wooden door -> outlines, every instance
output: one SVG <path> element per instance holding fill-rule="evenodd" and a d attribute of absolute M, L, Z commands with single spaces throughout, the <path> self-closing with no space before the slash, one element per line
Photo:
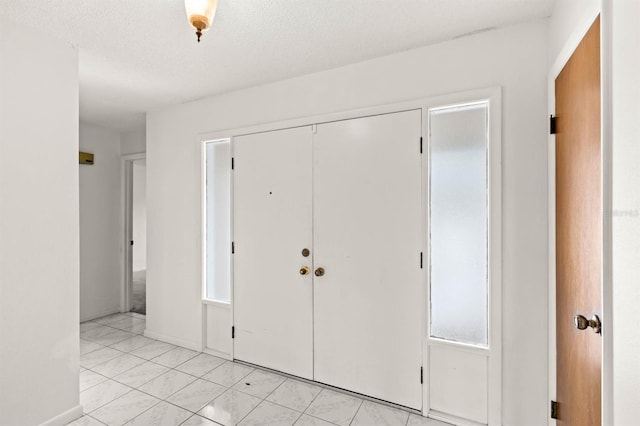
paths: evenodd
<path fill-rule="evenodd" d="M 315 269 L 324 268 L 324 275 L 314 278 L 314 380 L 420 410 L 422 398 L 420 380 L 421 354 L 421 314 L 420 257 L 422 233 L 421 224 L 421 156 L 419 148 L 421 132 L 421 111 L 415 110 L 342 121 L 318 125 L 313 144 L 314 223 Z"/>
<path fill-rule="evenodd" d="M 591 327 L 581 330 L 576 327 L 574 316 L 583 315 L 587 320 L 596 314 L 602 320 L 602 187 L 600 53 L 600 22 L 598 17 L 555 81 L 557 129 L 556 142 L 556 284 L 557 380 L 558 426 L 601 426 L 601 385 L 602 339 Z"/>
<path fill-rule="evenodd" d="M 312 209 L 311 182 L 311 158 L 312 148 L 311 127 L 302 127 L 238 137 L 234 138 L 234 295 L 234 358 L 309 379 L 313 378 L 312 299 L 311 256 L 303 256 L 302 249 L 311 249 L 312 241 L 311 221 Z M 301 268 L 309 267 L 309 272 L 302 276 Z"/>

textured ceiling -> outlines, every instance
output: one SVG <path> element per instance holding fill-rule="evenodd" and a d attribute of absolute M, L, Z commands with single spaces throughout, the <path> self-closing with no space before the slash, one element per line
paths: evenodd
<path fill-rule="evenodd" d="M 183 0 L 1 0 L 0 16 L 76 44 L 80 50 L 80 107 L 82 121 L 124 129 L 144 122 L 146 111 L 211 95 L 328 69 L 449 39 L 491 27 L 498 27 L 549 16 L 554 0 L 219 0 L 217 13 L 212 27 L 198 44 L 185 16 Z"/>

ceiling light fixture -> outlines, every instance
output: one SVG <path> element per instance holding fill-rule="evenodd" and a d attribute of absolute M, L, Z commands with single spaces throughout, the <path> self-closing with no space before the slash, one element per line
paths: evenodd
<path fill-rule="evenodd" d="M 199 43 L 203 31 L 205 31 L 211 26 L 217 7 L 217 0 L 185 0 L 185 7 L 187 16 L 190 24 L 196 29 L 197 40 Z"/>

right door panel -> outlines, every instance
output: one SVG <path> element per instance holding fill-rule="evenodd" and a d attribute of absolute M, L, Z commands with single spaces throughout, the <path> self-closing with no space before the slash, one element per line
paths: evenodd
<path fill-rule="evenodd" d="M 324 275 L 314 277 L 314 380 L 416 409 L 421 409 L 422 394 L 420 379 L 421 357 L 421 274 L 420 263 L 421 241 L 421 155 L 419 149 L 421 133 L 421 111 L 415 110 L 317 125 L 313 144 L 314 268 L 324 268 Z"/>

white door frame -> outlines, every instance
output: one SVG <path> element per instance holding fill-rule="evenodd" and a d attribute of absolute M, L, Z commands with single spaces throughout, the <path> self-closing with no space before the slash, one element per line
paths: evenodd
<path fill-rule="evenodd" d="M 137 160 L 146 159 L 146 153 L 135 153 L 121 156 L 121 204 L 122 208 L 121 233 L 121 248 L 123 271 L 122 269 L 121 292 L 121 304 L 120 308 L 121 312 L 129 312 L 131 309 L 132 297 L 131 293 L 132 275 L 132 257 L 133 251 L 130 242 L 132 240 L 133 220 L 132 216 L 133 204 L 133 162 Z"/>
<path fill-rule="evenodd" d="M 488 391 L 488 425 L 502 425 L 502 231 L 502 167 L 501 163 L 502 125 L 502 92 L 500 86 L 485 88 L 395 103 L 268 123 L 196 134 L 195 141 L 197 148 L 204 156 L 206 143 L 214 140 L 231 139 L 231 151 L 233 157 L 233 138 L 238 136 L 297 127 L 331 122 L 418 109 L 422 109 L 425 115 L 429 108 L 485 100 L 489 100 L 491 111 L 489 127 L 490 137 L 489 144 L 493 154 L 490 159 L 490 227 L 489 267 L 490 281 L 490 307 L 489 315 L 491 356 L 489 362 Z M 428 379 L 424 381 L 422 416 L 438 417 L 453 424 L 477 426 L 477 423 L 439 413 L 430 412 Z M 434 340 L 428 338 L 427 321 L 425 304 L 423 304 L 423 364 L 425 368 L 429 365 L 426 349 Z M 428 268 L 423 269 L 423 295 L 428 303 Z M 205 312 L 207 305 L 219 304 L 202 298 L 202 307 Z M 208 325 L 204 314 L 202 335 L 206 337 Z M 231 287 L 231 299 L 230 322 L 233 315 L 233 281 Z M 203 268 L 206 264 L 206 253 L 203 246 L 201 257 Z M 203 156 L 201 160 L 201 175 L 204 176 L 206 163 Z M 206 193 L 204 177 L 201 181 L 201 195 Z M 201 210 L 205 213 L 206 201 L 201 196 Z M 427 140 L 424 118 L 422 132 L 423 140 Z M 426 172 L 423 178 L 423 191 L 427 191 L 426 178 Z M 206 227 L 202 226 L 202 241 L 206 239 Z M 478 352 L 475 348 L 462 348 L 470 353 Z M 423 210 L 424 224 L 427 221 L 426 206 Z M 425 235 L 424 254 L 428 258 Z M 203 272 L 202 289 L 206 286 Z M 232 352 L 224 357 L 234 357 Z M 445 341 L 444 345 L 456 345 Z M 423 164 L 423 172 L 427 170 Z"/>
<path fill-rule="evenodd" d="M 611 90 L 609 81 L 610 71 L 610 47 L 611 39 L 610 16 L 611 2 L 601 1 L 591 10 L 587 10 L 577 23 L 551 67 L 548 76 L 548 116 L 555 115 L 555 81 L 599 14 L 601 22 L 601 106 L 602 169 L 603 179 L 602 191 L 603 235 L 602 284 L 603 339 L 602 374 L 602 425 L 613 425 L 613 325 L 611 275 L 611 153 L 611 118 L 610 114 Z M 556 356 L 557 352 L 556 335 L 556 271 L 555 184 L 555 135 L 548 134 L 548 141 L 548 357 L 548 401 L 557 399 L 557 381 Z M 548 426 L 555 426 L 557 422 L 548 416 Z"/>

